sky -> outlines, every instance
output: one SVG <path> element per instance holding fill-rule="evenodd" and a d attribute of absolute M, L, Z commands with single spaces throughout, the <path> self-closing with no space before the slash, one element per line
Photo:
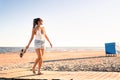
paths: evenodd
<path fill-rule="evenodd" d="M 53 45 L 53 47 L 104 47 L 104 44 L 107 43 L 111 42 L 115 42 L 119 43 L 120 41 L 120 31 L 119 26 L 120 28 L 120 0 L 0 0 L 0 46 L 3 47 L 24 47 L 27 45 L 30 38 L 33 24 L 33 19 L 38 17 L 42 18 L 44 22 L 43 23 L 47 34 L 50 40 Z M 46 40 L 46 47 L 50 47 L 48 42 Z M 34 42 L 33 40 L 30 46 L 32 47 L 34 46 Z"/>

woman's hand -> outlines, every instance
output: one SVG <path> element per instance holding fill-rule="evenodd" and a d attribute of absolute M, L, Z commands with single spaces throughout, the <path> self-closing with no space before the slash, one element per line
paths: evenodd
<path fill-rule="evenodd" d="M 29 48 L 29 45 L 28 45 L 24 48 L 27 49 Z"/>
<path fill-rule="evenodd" d="M 29 47 L 29 46 L 28 44 L 25 48 L 24 52 L 26 52 L 26 51 Z"/>
<path fill-rule="evenodd" d="M 50 43 L 51 48 L 52 48 L 52 44 Z"/>

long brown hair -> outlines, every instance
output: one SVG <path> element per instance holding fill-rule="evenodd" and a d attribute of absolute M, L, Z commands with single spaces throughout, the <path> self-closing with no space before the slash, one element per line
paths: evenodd
<path fill-rule="evenodd" d="M 36 18 L 34 19 L 33 20 L 33 28 L 35 28 L 35 25 L 38 25 L 38 21 L 44 21 L 40 18 Z"/>

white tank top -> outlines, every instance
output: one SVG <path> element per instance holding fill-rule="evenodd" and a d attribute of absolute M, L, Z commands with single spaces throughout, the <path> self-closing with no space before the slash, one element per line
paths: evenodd
<path fill-rule="evenodd" d="M 45 35 L 41 33 L 41 29 L 37 30 L 36 31 L 36 35 L 35 39 L 38 40 L 45 40 L 44 36 Z"/>

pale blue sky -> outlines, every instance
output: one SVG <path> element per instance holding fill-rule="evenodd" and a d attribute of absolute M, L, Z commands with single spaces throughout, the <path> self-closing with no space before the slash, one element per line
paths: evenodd
<path fill-rule="evenodd" d="M 32 26 L 32 22 L 34 18 L 39 17 L 43 19 L 44 21 L 44 25 L 46 29 L 47 34 L 51 41 L 54 47 L 60 46 L 61 47 L 67 46 L 70 47 L 96 47 L 94 46 L 100 47 L 104 47 L 104 43 L 109 42 L 120 42 L 120 28 L 119 30 L 120 24 L 120 0 L 0 0 L 0 46 L 22 46 L 22 47 L 26 46 L 30 38 L 31 34 Z M 49 46 L 48 42 L 46 42 L 46 46 Z M 34 41 L 33 41 L 31 45 L 32 47 Z"/>

